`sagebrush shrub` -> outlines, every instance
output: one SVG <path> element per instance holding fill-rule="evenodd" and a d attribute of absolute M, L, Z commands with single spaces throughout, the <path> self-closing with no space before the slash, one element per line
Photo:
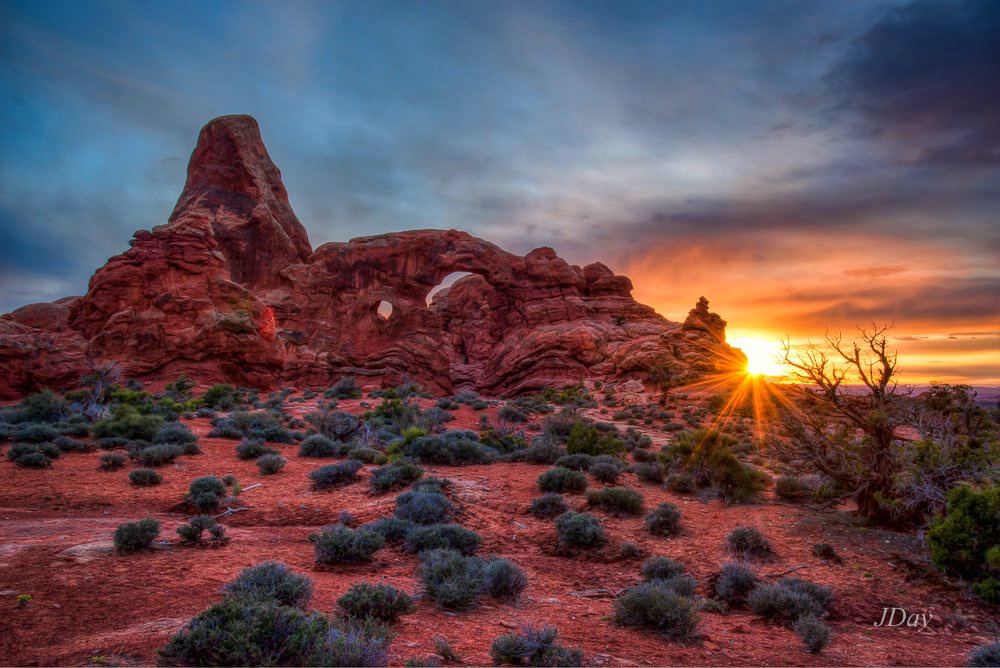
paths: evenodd
<path fill-rule="evenodd" d="M 337 599 L 337 603 L 345 612 L 348 616 L 360 618 L 370 618 L 385 622 L 392 622 L 405 614 L 410 614 L 416 611 L 416 606 L 411 597 L 401 590 L 386 584 L 372 584 L 363 582 L 353 584 L 344 595 Z"/>
<path fill-rule="evenodd" d="M 491 463 L 497 458 L 498 452 L 480 443 L 476 432 L 459 430 L 445 432 L 439 435 L 418 437 L 402 445 L 401 454 L 423 463 L 455 466 L 462 465 Z"/>
<path fill-rule="evenodd" d="M 16 441 L 32 443 L 37 443 L 50 442 L 59 436 L 60 432 L 54 427 L 48 424 L 42 423 L 23 423 L 15 426 L 11 437 Z"/>
<path fill-rule="evenodd" d="M 331 387 L 324 392 L 324 397 L 328 399 L 357 399 L 362 397 L 362 391 L 354 377 L 347 376 L 341 378 Z"/>
<path fill-rule="evenodd" d="M 187 502 L 203 512 L 213 511 L 219 507 L 222 501 L 227 495 L 226 486 L 222 479 L 214 476 L 204 476 L 195 479 L 190 485 L 186 498 Z"/>
<path fill-rule="evenodd" d="M 800 636 L 805 644 L 809 652 L 814 653 L 818 653 L 829 643 L 830 635 L 830 630 L 828 626 L 814 616 L 806 615 L 799 618 L 792 623 L 792 630 Z"/>
<path fill-rule="evenodd" d="M 626 451 L 625 445 L 616 433 L 610 433 L 602 430 L 593 425 L 581 420 L 576 422 L 572 428 L 566 440 L 566 449 L 569 454 L 588 454 L 593 456 L 604 455 L 616 455 Z"/>
<path fill-rule="evenodd" d="M 277 605 L 304 608 L 312 598 L 313 584 L 309 577 L 295 573 L 284 563 L 273 561 L 266 561 L 244 569 L 236 579 L 224 585 L 223 590 L 229 596 L 240 597 L 260 602 L 270 602 Z"/>
<path fill-rule="evenodd" d="M 654 535 L 671 535 L 677 532 L 680 526 L 681 513 L 675 504 L 665 502 L 660 504 L 646 515 L 644 522 L 648 531 Z"/>
<path fill-rule="evenodd" d="M 684 565 L 667 557 L 659 556 L 648 558 L 643 564 L 641 570 L 642 577 L 646 580 L 667 579 L 682 574 L 686 570 Z"/>
<path fill-rule="evenodd" d="M 146 518 L 137 522 L 129 522 L 118 526 L 114 534 L 114 542 L 116 549 L 120 552 L 134 552 L 150 547 L 160 533 L 160 522 L 153 518 Z"/>
<path fill-rule="evenodd" d="M 401 487 L 419 480 L 425 472 L 419 465 L 407 460 L 399 460 L 391 464 L 374 469 L 369 479 L 370 484 L 373 492 L 380 493 Z"/>
<path fill-rule="evenodd" d="M 66 435 L 61 435 L 51 442 L 63 452 L 79 452 L 83 453 L 92 452 L 97 448 L 92 443 L 88 443 L 76 440 Z"/>
<path fill-rule="evenodd" d="M 275 455 L 279 454 L 277 450 L 266 446 L 264 440 L 259 437 L 247 437 L 240 441 L 235 450 L 237 458 L 241 460 L 249 460 L 256 459 L 264 455 Z"/>
<path fill-rule="evenodd" d="M 420 554 L 421 565 L 420 574 L 424 589 L 428 597 L 444 608 L 455 609 L 464 609 L 473 605 L 483 591 L 483 561 L 476 557 L 463 555 L 453 550 L 439 549 L 426 551 Z"/>
<path fill-rule="evenodd" d="M 207 530 L 215 541 L 222 541 L 226 540 L 225 530 L 223 526 L 217 523 L 215 519 L 209 515 L 200 515 L 194 517 L 185 524 L 177 527 L 176 531 L 183 541 L 190 543 L 202 542 L 204 532 Z"/>
<path fill-rule="evenodd" d="M 450 479 L 431 476 L 419 480 L 412 485 L 411 491 L 416 492 L 428 492 L 442 494 L 454 484 Z"/>
<path fill-rule="evenodd" d="M 674 492 L 686 494 L 694 492 L 697 487 L 694 476 L 688 473 L 673 473 L 668 475 L 665 482 L 667 489 Z"/>
<path fill-rule="evenodd" d="M 555 523 L 559 544 L 565 548 L 597 548 L 602 546 L 607 542 L 607 537 L 598 519 L 589 513 L 579 513 L 570 511 L 561 515 L 556 519 Z"/>
<path fill-rule="evenodd" d="M 558 635 L 556 627 L 544 626 L 539 628 L 528 626 L 515 633 L 511 632 L 505 633 L 495 638 L 491 646 L 491 656 L 495 665 L 532 666 L 579 666 L 584 664 L 584 655 L 581 649 L 569 649 L 555 643 Z"/>
<path fill-rule="evenodd" d="M 418 526 L 412 522 L 394 517 L 384 517 L 362 526 L 364 528 L 382 535 L 386 542 L 393 543 L 403 541 L 412 530 Z"/>
<path fill-rule="evenodd" d="M 136 460 L 140 465 L 157 467 L 172 463 L 175 459 L 183 454 L 182 448 L 176 444 L 161 444 L 157 445 L 150 445 L 137 449 L 134 456 Z"/>
<path fill-rule="evenodd" d="M 637 584 L 616 597 L 613 607 L 613 620 L 619 625 L 651 628 L 668 637 L 675 638 L 688 638 L 694 636 L 699 620 L 697 605 L 689 598 L 680 594 L 660 580 Z"/>
<path fill-rule="evenodd" d="M 589 504 L 599 507 L 613 514 L 633 515 L 642 513 L 643 507 L 643 496 L 634 489 L 623 487 L 612 487 L 599 490 L 592 490 L 587 492 L 586 497 Z"/>
<path fill-rule="evenodd" d="M 197 438 L 187 427 L 178 422 L 167 422 L 161 426 L 151 441 L 156 444 L 170 443 L 180 445 L 195 443 Z"/>
<path fill-rule="evenodd" d="M 554 468 L 541 474 L 537 480 L 538 488 L 544 492 L 568 493 L 581 492 L 585 490 L 587 486 L 586 476 L 582 472 L 561 468 Z"/>
<path fill-rule="evenodd" d="M 558 458 L 554 464 L 558 467 L 579 471 L 587 471 L 594 459 L 591 455 L 583 454 L 568 454 Z"/>
<path fill-rule="evenodd" d="M 332 666 L 382 666 L 388 664 L 388 649 L 391 635 L 387 627 L 373 620 L 331 619 L 321 613 L 267 603 L 253 603 L 234 597 L 227 597 L 190 621 L 160 652 L 165 663 L 179 665 L 271 665 L 286 666 L 309 665 Z"/>
<path fill-rule="evenodd" d="M 661 466 L 658 462 L 649 462 L 645 463 L 638 463 L 633 466 L 633 470 L 640 481 L 650 483 L 658 484 L 663 483 L 665 478 L 663 470 Z"/>
<path fill-rule="evenodd" d="M 342 525 L 336 525 L 313 534 L 309 538 L 314 544 L 316 560 L 316 564 L 352 564 L 370 561 L 374 553 L 383 547 L 385 540 L 381 534 L 362 528 L 355 530 Z"/>
<path fill-rule="evenodd" d="M 587 470 L 594 478 L 600 482 L 611 484 L 617 482 L 625 468 L 620 462 L 612 462 L 602 461 L 591 463 Z"/>
<path fill-rule="evenodd" d="M 419 524 L 435 524 L 446 522 L 453 514 L 455 510 L 454 506 L 449 499 L 442 494 L 435 492 L 411 491 L 398 495 L 394 513 L 396 517 Z"/>
<path fill-rule="evenodd" d="M 320 434 L 313 434 L 304 439 L 300 444 L 299 449 L 299 456 L 305 457 L 322 458 L 327 458 L 338 457 L 342 455 L 344 445 Z"/>
<path fill-rule="evenodd" d="M 308 476 L 312 481 L 313 489 L 319 491 L 351 483 L 358 479 L 358 473 L 363 467 L 362 462 L 355 460 L 348 460 L 340 463 L 321 467 L 310 472 Z"/>
<path fill-rule="evenodd" d="M 800 477 L 788 475 L 783 475 L 778 477 L 775 483 L 775 495 L 779 498 L 787 500 L 800 500 L 811 496 L 813 491 L 813 486 Z"/>
<path fill-rule="evenodd" d="M 736 605 L 745 602 L 746 598 L 758 582 L 757 578 L 752 569 L 747 564 L 739 562 L 728 562 L 723 565 L 719 576 L 716 581 L 714 589 L 717 596 L 731 605 Z"/>
<path fill-rule="evenodd" d="M 158 415 L 140 415 L 133 409 L 128 408 L 117 410 L 113 416 L 101 419 L 94 426 L 94 433 L 97 438 L 118 437 L 134 440 L 152 441 L 159 431 L 164 422 L 163 417 Z"/>
<path fill-rule="evenodd" d="M 16 465 L 25 468 L 34 468 L 38 469 L 50 467 L 52 460 L 35 447 L 28 449 L 23 449 L 19 450 L 13 460 Z M 17 444 L 11 448 L 12 452 L 18 445 L 29 445 L 27 444 Z"/>
<path fill-rule="evenodd" d="M 758 584 L 746 598 L 747 605 L 754 613 L 764 617 L 790 623 L 804 616 L 810 615 L 816 617 L 823 615 L 823 607 L 815 598 L 800 590 L 796 590 L 776 584 Z"/>
<path fill-rule="evenodd" d="M 276 453 L 265 454 L 256 459 L 256 464 L 261 474 L 266 475 L 276 474 L 282 470 L 287 463 L 287 459 Z"/>
<path fill-rule="evenodd" d="M 103 471 L 114 471 L 123 467 L 128 459 L 124 455 L 117 453 L 105 453 L 100 456 L 99 463 L 99 469 Z"/>
<path fill-rule="evenodd" d="M 771 544 L 761 532 L 754 527 L 738 526 L 727 535 L 727 547 L 734 554 L 746 558 L 762 558 L 773 554 Z"/>
<path fill-rule="evenodd" d="M 495 598 L 508 599 L 516 599 L 528 585 L 528 578 L 522 569 L 512 561 L 504 558 L 495 558 L 486 562 L 483 575 L 486 591 Z"/>
<path fill-rule="evenodd" d="M 409 551 L 417 553 L 434 549 L 450 549 L 467 555 L 476 552 L 482 543 L 479 535 L 473 531 L 456 524 L 433 524 L 426 526 L 415 526 L 406 533 L 405 538 L 406 546 Z"/>
<path fill-rule="evenodd" d="M 983 668 L 1000 666 L 1000 639 L 991 643 L 980 646 L 971 651 L 967 658 L 966 666 L 976 668 Z"/>
<path fill-rule="evenodd" d="M 138 486 L 153 486 L 162 483 L 162 475 L 152 469 L 137 469 L 129 472 L 129 479 L 132 484 Z"/>
<path fill-rule="evenodd" d="M 542 496 L 534 499 L 531 504 L 530 511 L 534 516 L 541 518 L 546 518 L 556 516 L 565 512 L 568 508 L 561 494 L 555 493 L 547 493 Z"/>

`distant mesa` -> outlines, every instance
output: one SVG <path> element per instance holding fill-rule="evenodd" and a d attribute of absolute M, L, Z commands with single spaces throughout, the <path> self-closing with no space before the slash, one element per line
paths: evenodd
<path fill-rule="evenodd" d="M 467 387 L 488 395 L 508 395 L 590 379 L 642 378 L 665 363 L 680 375 L 730 370 L 746 360 L 725 343 L 725 322 L 701 299 L 683 324 L 669 321 L 631 298 L 632 282 L 598 262 L 582 267 L 568 264 L 550 248 L 537 248 L 522 258 L 459 230 L 414 230 L 325 244 L 313 250 L 252 116 L 238 115 L 215 118 L 202 129 L 188 167 L 187 183 L 167 224 L 135 232 L 128 249 L 94 272 L 86 295 L 26 306 L 0 317 L 0 398 L 14 398 L 42 387 L 59 388 L 76 385 L 90 362 L 119 361 L 129 377 L 144 379 L 172 378 L 182 373 L 206 382 L 227 382 L 267 389 L 282 385 L 324 387 L 349 374 L 368 384 L 396 384 L 406 373 L 428 389 L 444 393 Z M 428 294 L 453 272 L 470 273 L 437 292 L 428 304 Z"/>

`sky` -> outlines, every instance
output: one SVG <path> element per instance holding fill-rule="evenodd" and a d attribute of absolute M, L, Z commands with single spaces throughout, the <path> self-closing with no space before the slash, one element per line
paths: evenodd
<path fill-rule="evenodd" d="M 189 2 L 4 0 L 0 9 L 0 310 L 85 292 L 91 272 L 127 247 L 132 231 L 165 223 L 184 184 L 186 165 L 201 126 L 219 114 L 253 114 L 313 244 L 413 228 L 460 228 L 518 253 L 549 245 L 574 264 L 600 261 L 633 280 L 635 297 L 671 319 L 681 319 L 702 294 L 727 321 L 734 339 L 820 341 L 826 332 L 855 333 L 857 325 L 890 322 L 905 380 L 1000 385 L 1000 3 L 985 0 L 916 2 L 793 0 L 410 2 Z"/>

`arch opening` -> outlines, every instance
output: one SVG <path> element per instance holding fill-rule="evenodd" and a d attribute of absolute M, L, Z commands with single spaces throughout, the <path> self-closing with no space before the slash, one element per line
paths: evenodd
<path fill-rule="evenodd" d="M 430 306 L 435 296 L 439 293 L 451 287 L 456 282 L 462 278 L 473 275 L 475 272 L 456 271 L 449 274 L 429 292 L 426 298 L 426 305 Z"/>
<path fill-rule="evenodd" d="M 376 309 L 376 312 L 379 318 L 386 321 L 390 318 L 393 312 L 393 308 L 392 304 L 387 301 L 383 300 L 379 302 L 379 303 Z"/>

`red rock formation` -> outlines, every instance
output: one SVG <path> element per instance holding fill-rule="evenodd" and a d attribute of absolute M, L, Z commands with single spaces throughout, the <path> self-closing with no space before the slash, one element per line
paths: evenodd
<path fill-rule="evenodd" d="M 168 224 L 136 233 L 128 250 L 94 273 L 86 296 L 55 304 L 29 306 L 0 317 L 0 397 L 10 398 L 40 386 L 71 386 L 85 370 L 87 360 L 117 360 L 135 377 L 168 377 L 184 372 L 208 382 L 221 380 L 267 388 L 280 384 L 324 386 L 347 374 L 392 384 L 405 373 L 438 392 L 467 386 L 488 394 L 514 393 L 596 377 L 612 379 L 645 374 L 649 368 L 668 362 L 679 373 L 717 371 L 739 365 L 744 359 L 725 344 L 725 324 L 702 297 L 683 325 L 668 321 L 631 297 L 632 282 L 597 262 L 582 268 L 570 265 L 549 248 L 538 248 L 523 258 L 461 231 L 420 230 L 328 243 L 311 252 L 307 235 L 292 210 L 278 170 L 268 156 L 255 121 L 246 115 L 216 118 L 203 129 L 189 165 L 187 183 Z M 437 294 L 428 306 L 429 292 L 453 271 L 473 273 Z M 388 320 L 376 314 L 383 299 L 394 307 Z"/>

